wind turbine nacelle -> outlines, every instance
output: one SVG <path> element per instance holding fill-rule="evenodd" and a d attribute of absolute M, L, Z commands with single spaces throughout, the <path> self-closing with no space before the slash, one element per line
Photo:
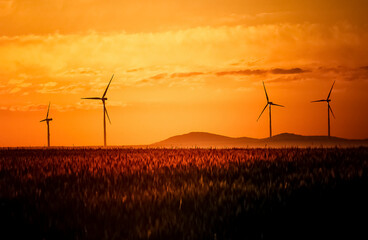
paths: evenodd
<path fill-rule="evenodd" d="M 102 101 L 104 101 L 108 99 L 109 98 L 101 98 Z"/>

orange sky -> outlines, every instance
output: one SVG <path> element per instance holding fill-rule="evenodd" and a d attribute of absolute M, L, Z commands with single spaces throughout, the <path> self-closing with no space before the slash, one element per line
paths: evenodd
<path fill-rule="evenodd" d="M 246 136 L 259 138 L 268 136 L 268 112 L 257 122 L 255 122 L 266 102 L 261 81 L 265 82 L 271 100 L 287 108 L 273 108 L 273 134 L 288 132 L 306 135 L 327 135 L 327 108 L 324 103 L 311 104 L 310 101 L 325 98 L 332 84 L 336 80 L 331 103 L 336 119 L 331 119 L 331 135 L 348 138 L 368 138 L 368 113 L 366 109 L 368 102 L 368 32 L 367 1 L 313 0 L 303 2 L 288 0 L 168 1 L 68 0 L 62 1 L 0 0 L 0 146 L 44 146 L 46 142 L 46 124 L 38 122 L 46 116 L 48 102 L 51 101 L 50 117 L 54 119 L 51 123 L 51 145 L 99 145 L 103 144 L 102 103 L 94 101 L 83 100 L 79 98 L 101 96 L 112 74 L 116 73 L 109 90 L 107 105 L 112 124 L 107 126 L 108 145 L 149 144 L 174 135 L 195 131 L 205 131 L 235 137 Z"/>

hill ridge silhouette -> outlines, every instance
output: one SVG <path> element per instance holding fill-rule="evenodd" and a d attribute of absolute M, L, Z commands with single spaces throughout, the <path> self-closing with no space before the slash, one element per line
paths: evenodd
<path fill-rule="evenodd" d="M 228 148 L 233 147 L 336 147 L 347 147 L 368 146 L 368 139 L 347 139 L 338 137 L 318 136 L 306 136 L 293 133 L 281 133 L 271 137 L 263 138 L 239 137 L 232 137 L 206 132 L 199 132 L 195 131 L 184 134 L 173 136 L 161 141 L 151 144 L 151 146 L 158 147 L 220 147 L 224 147 Z"/>

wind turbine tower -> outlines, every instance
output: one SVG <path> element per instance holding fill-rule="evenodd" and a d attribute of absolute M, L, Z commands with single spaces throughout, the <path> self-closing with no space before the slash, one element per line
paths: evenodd
<path fill-rule="evenodd" d="M 113 74 L 110 80 L 110 81 L 107 86 L 104 93 L 103 93 L 102 97 L 97 97 L 81 98 L 82 99 L 100 100 L 102 100 L 103 106 L 103 119 L 104 137 L 104 147 L 106 147 L 106 115 L 111 125 L 111 122 L 105 105 L 105 101 L 108 99 L 104 96 L 106 96 L 107 91 L 114 76 L 114 74 Z"/>
<path fill-rule="evenodd" d="M 53 120 L 52 118 L 48 118 L 50 106 L 50 102 L 49 104 L 47 114 L 45 119 L 44 119 L 39 122 L 44 122 L 44 120 L 47 124 L 47 137 L 48 147 L 50 147 L 50 133 L 49 122 Z"/>
<path fill-rule="evenodd" d="M 335 118 L 334 114 L 330 105 L 330 101 L 331 101 L 330 97 L 333 87 L 335 83 L 335 81 L 334 81 L 332 86 L 326 99 L 316 100 L 317 101 L 312 101 L 312 103 L 317 102 L 327 102 L 328 118 L 328 137 L 330 137 L 330 112 L 331 112 L 333 117 Z"/>
<path fill-rule="evenodd" d="M 270 101 L 266 90 L 264 82 L 263 81 L 263 85 L 266 97 L 267 102 L 264 108 L 259 116 L 257 120 L 258 121 L 267 107 L 268 105 L 269 109 L 269 121 L 270 135 L 270 139 L 272 136 L 272 132 L 271 115 L 271 106 L 275 106 L 284 107 L 283 105 L 276 104 Z"/>

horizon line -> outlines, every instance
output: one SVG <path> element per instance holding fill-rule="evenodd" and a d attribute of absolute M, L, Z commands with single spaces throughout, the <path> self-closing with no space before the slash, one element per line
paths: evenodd
<path fill-rule="evenodd" d="M 303 135 L 294 133 L 286 132 L 280 133 L 275 135 L 271 137 L 259 138 L 243 136 L 239 137 L 233 137 L 209 132 L 197 131 L 193 131 L 182 134 L 179 134 L 171 136 L 159 141 L 147 144 L 123 144 L 109 145 L 105 147 L 102 145 L 54 145 L 49 147 L 52 148 L 85 148 L 83 147 L 90 148 L 119 148 L 119 147 L 123 148 L 127 148 L 132 147 L 130 148 L 139 147 L 149 147 L 156 144 L 167 140 L 171 138 L 190 134 L 195 133 L 201 133 L 220 136 L 222 137 L 226 137 L 234 139 L 244 138 L 248 138 L 256 140 L 265 140 L 269 139 L 285 134 L 294 135 L 304 137 L 322 137 L 327 139 L 330 138 L 336 138 L 344 140 L 353 141 L 368 141 L 368 137 L 366 138 L 361 138 L 357 139 L 353 138 L 347 138 L 335 136 L 331 136 L 329 137 L 325 135 Z M 45 145 L 26 146 L 22 145 L 24 146 L 0 146 L 0 149 L 9 148 L 49 148 Z"/>

